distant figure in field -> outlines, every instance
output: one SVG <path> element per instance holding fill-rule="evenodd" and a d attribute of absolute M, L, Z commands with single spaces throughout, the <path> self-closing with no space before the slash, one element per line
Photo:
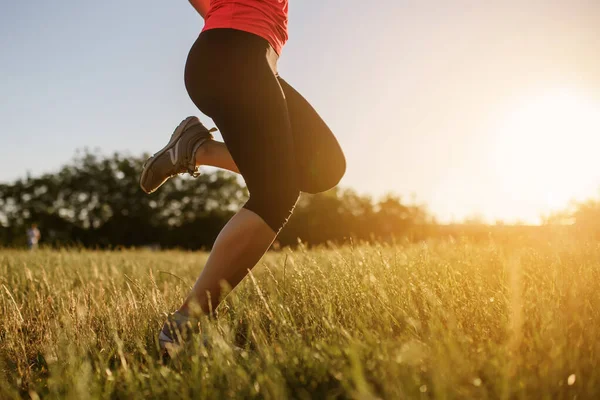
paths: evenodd
<path fill-rule="evenodd" d="M 27 231 L 27 238 L 28 246 L 30 250 L 34 250 L 37 249 L 39 241 L 41 238 L 41 234 L 39 229 L 38 228 L 37 224 L 32 224 L 30 228 Z"/>
<path fill-rule="evenodd" d="M 288 38 L 288 0 L 189 0 L 205 21 L 204 28 L 189 53 L 185 69 L 185 84 L 190 98 L 201 111 L 212 119 L 221 132 L 224 142 L 215 141 L 210 131 L 195 117 L 188 117 L 177 126 L 167 145 L 145 162 L 139 184 L 146 193 L 152 193 L 171 177 L 186 172 L 196 177 L 200 165 L 219 167 L 243 175 L 250 194 L 248 202 L 225 226 L 216 240 L 205 267 L 184 303 L 166 322 L 158 339 L 164 350 L 178 345 L 176 332 L 197 324 L 194 317 L 215 309 L 221 299 L 221 283 L 226 282 L 232 289 L 241 281 L 267 251 L 290 216 L 301 192 L 316 193 L 333 188 L 344 175 L 346 164 L 342 150 L 330 129 L 309 103 L 277 73 L 277 65 L 282 49 Z"/>

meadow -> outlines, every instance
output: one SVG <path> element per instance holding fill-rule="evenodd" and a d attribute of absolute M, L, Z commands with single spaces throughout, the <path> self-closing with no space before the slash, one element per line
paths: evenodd
<path fill-rule="evenodd" d="M 226 300 L 213 317 L 202 320 L 203 337 L 198 336 L 184 354 L 173 360 L 162 359 L 157 348 L 157 334 L 167 313 L 178 306 L 200 270 L 207 255 L 202 252 L 126 250 L 121 251 L 53 250 L 28 251 L 0 250 L 0 398 L 140 399 L 145 398 L 184 399 L 190 398 L 265 399 L 589 399 L 600 398 L 600 244 L 561 236 L 542 240 L 434 240 L 421 243 L 367 244 L 289 249 L 269 253 L 249 277 Z"/>

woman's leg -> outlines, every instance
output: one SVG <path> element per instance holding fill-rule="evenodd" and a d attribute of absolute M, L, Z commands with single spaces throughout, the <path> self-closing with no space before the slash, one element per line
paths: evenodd
<path fill-rule="evenodd" d="M 225 282 L 234 288 L 256 264 L 275 239 L 277 229 L 270 227 L 258 214 L 243 208 L 239 213 L 235 215 L 223 229 L 217 239 L 204 269 L 190 294 L 180 309 L 182 314 L 189 314 L 191 304 L 197 304 L 200 312 L 209 312 L 217 306 L 220 299 L 221 282 Z M 327 125 L 303 96 L 284 80 L 278 76 L 279 83 L 284 93 L 291 126 L 295 164 L 294 172 L 298 180 L 299 189 L 309 193 L 317 193 L 334 187 L 344 175 L 346 163 L 343 153 L 335 137 Z M 207 165 L 225 169 L 236 173 L 240 172 L 226 144 L 222 142 L 208 141 L 198 149 L 196 156 L 196 165 Z M 245 124 L 253 120 L 258 133 L 261 128 L 255 114 L 242 119 L 225 116 L 220 123 L 216 120 L 217 125 L 226 129 L 225 136 L 232 132 L 236 134 L 229 141 L 238 153 L 240 148 L 239 132 L 245 131 Z M 246 159 L 243 163 L 253 163 L 252 157 L 245 156 L 248 150 L 273 154 L 289 152 L 290 144 L 284 144 L 282 150 L 268 145 L 261 149 L 259 140 L 252 145 L 242 148 L 238 157 Z M 273 127 L 273 132 L 286 132 L 285 127 Z M 266 107 L 267 113 L 262 118 L 269 118 L 270 107 Z M 231 120 L 242 122 L 231 124 Z M 252 123 L 249 127 L 252 133 Z"/>
<path fill-rule="evenodd" d="M 226 283 L 229 287 L 234 288 L 258 262 L 274 241 L 276 234 L 257 214 L 243 207 L 223 228 L 216 240 L 203 270 L 185 301 L 178 311 L 184 315 L 197 315 L 203 313 L 208 314 L 215 310 L 221 300 L 222 285 Z"/>
<path fill-rule="evenodd" d="M 333 188 L 338 183 L 345 173 L 346 164 L 343 152 L 333 133 L 307 100 L 282 78 L 278 77 L 281 86 L 285 96 L 292 128 L 298 185 L 301 191 L 314 194 Z M 212 166 L 239 173 L 238 169 L 225 143 L 211 140 L 202 145 L 196 153 L 196 166 Z"/>
<path fill-rule="evenodd" d="M 332 188 L 338 183 L 345 173 L 346 164 L 343 152 L 333 133 L 317 112 L 306 99 L 282 78 L 278 77 L 280 85 L 285 95 L 292 130 L 298 185 L 301 191 L 315 194 Z M 196 166 L 212 166 L 240 173 L 225 143 L 211 140 L 204 143 L 198 150 L 196 154 Z"/>
<path fill-rule="evenodd" d="M 213 119 L 219 128 L 232 159 L 244 178 L 251 197 L 242 210 L 231 219 L 219 234 L 203 271 L 179 312 L 185 314 L 193 310 L 194 303 L 205 314 L 216 307 L 221 299 L 221 286 L 223 282 L 234 288 L 256 264 L 267 250 L 289 217 L 299 195 L 295 174 L 295 163 L 292 133 L 286 102 L 274 70 L 273 51 L 264 40 L 248 33 L 230 30 L 212 30 L 202 34 L 192 49 L 186 67 L 186 85 L 189 95 L 200 110 Z M 220 158 L 220 162 L 227 158 L 222 147 Z"/>

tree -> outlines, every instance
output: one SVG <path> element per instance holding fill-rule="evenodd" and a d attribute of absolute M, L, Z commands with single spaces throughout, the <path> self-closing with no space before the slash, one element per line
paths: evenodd
<path fill-rule="evenodd" d="M 139 187 L 138 181 L 146 155 L 138 158 L 116 153 L 107 157 L 86 150 L 80 153 L 68 164 L 55 173 L 18 180 L 11 184 L 0 185 L 0 244 L 24 247 L 26 227 L 36 222 L 42 231 L 44 244 L 58 246 L 78 244 L 88 247 L 143 246 L 147 245 L 193 249 L 211 246 L 222 227 L 247 199 L 247 192 L 235 175 L 220 171 L 203 174 L 197 179 L 181 177 L 170 180 L 154 194 L 148 196 Z M 403 204 L 398 197 L 388 196 L 376 203 L 370 197 L 361 195 L 351 190 L 335 189 L 316 195 L 303 195 L 298 202 L 295 212 L 278 238 L 283 245 L 295 245 L 299 239 L 310 244 L 318 244 L 330 241 L 341 242 L 351 237 L 362 240 L 407 235 L 417 227 L 429 224 L 430 218 L 423 206 Z"/>
<path fill-rule="evenodd" d="M 138 180 L 145 157 L 138 158 L 126 156 L 116 153 L 108 158 L 85 151 L 55 174 L 46 174 L 36 178 L 27 177 L 12 184 L 0 185 L 0 220 L 4 226 L 3 232 L 0 236 L 5 244 L 22 244 L 25 227 L 36 221 L 44 231 L 45 242 L 53 245 L 76 244 L 104 247 L 120 245 L 127 246 L 138 246 L 155 243 L 193 248 L 201 246 L 210 246 L 222 226 L 245 199 L 245 191 L 233 175 L 219 172 L 202 175 L 196 180 L 182 178 L 172 179 L 153 195 L 148 196 L 140 190 Z M 200 230 L 189 229 L 198 226 L 199 221 L 204 221 Z"/>

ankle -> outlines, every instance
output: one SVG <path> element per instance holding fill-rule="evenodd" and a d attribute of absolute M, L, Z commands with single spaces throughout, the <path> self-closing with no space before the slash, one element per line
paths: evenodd
<path fill-rule="evenodd" d="M 207 161 L 209 157 L 210 151 L 211 140 L 208 140 L 201 145 L 200 145 L 196 151 L 195 158 L 195 162 L 197 167 L 198 166 L 206 165 L 209 163 Z"/>
<path fill-rule="evenodd" d="M 175 311 L 175 313 L 179 314 L 186 317 L 189 317 L 190 313 L 189 306 L 186 301 L 180 308 Z"/>
<path fill-rule="evenodd" d="M 190 319 L 198 319 L 204 314 L 199 306 L 192 300 L 191 302 L 185 302 L 175 313 L 183 317 Z"/>

